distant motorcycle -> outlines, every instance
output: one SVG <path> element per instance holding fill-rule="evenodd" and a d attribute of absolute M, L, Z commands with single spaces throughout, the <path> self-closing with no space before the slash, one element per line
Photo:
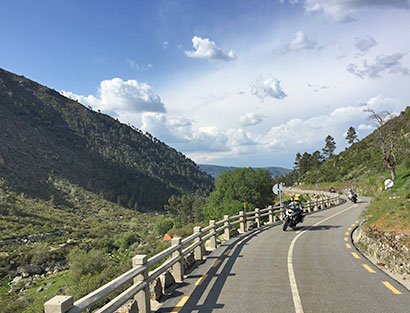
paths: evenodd
<path fill-rule="evenodd" d="M 354 203 L 358 202 L 357 201 L 357 194 L 353 192 L 349 192 L 348 195 L 348 199 L 352 201 Z"/>
<path fill-rule="evenodd" d="M 335 193 L 336 192 L 334 188 L 332 187 L 330 187 L 329 190 L 330 193 Z"/>
<path fill-rule="evenodd" d="M 299 222 L 303 222 L 302 210 L 291 204 L 291 206 L 290 204 L 286 210 L 285 209 L 284 216 L 283 231 L 287 231 L 285 230 L 290 226 L 293 230 Z"/>

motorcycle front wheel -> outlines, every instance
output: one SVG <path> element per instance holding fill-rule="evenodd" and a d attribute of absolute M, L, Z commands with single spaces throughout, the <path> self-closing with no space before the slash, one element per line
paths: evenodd
<path fill-rule="evenodd" d="M 286 230 L 290 222 L 290 219 L 288 218 L 286 218 L 283 224 L 283 231 L 287 231 Z"/>

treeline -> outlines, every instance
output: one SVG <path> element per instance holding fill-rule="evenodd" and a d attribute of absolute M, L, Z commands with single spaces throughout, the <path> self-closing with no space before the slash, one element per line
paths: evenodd
<path fill-rule="evenodd" d="M 273 203 L 275 196 L 272 192 L 273 180 L 271 173 L 267 170 L 247 168 L 240 168 L 232 171 L 221 173 L 215 182 L 215 189 L 207 198 L 200 195 L 194 195 L 172 196 L 165 207 L 166 215 L 158 220 L 154 227 L 157 234 L 162 235 L 169 231 L 177 234 L 179 228 L 191 227 L 186 232 L 192 231 L 192 225 L 204 225 L 210 220 L 222 220 L 225 215 L 233 216 L 246 209 L 250 211 L 256 208 L 264 208 Z"/>

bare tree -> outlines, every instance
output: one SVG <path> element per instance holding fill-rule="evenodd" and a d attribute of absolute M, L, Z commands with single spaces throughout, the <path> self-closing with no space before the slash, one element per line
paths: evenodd
<path fill-rule="evenodd" d="M 396 176 L 395 169 L 397 162 L 395 154 L 395 149 L 393 141 L 394 131 L 390 130 L 383 126 L 394 116 L 391 112 L 384 111 L 377 113 L 371 109 L 366 109 L 363 111 L 370 113 L 369 119 L 375 120 L 378 127 L 376 131 L 378 132 L 380 141 L 381 148 L 385 165 L 389 169 L 391 174 L 392 180 L 395 180 Z"/>

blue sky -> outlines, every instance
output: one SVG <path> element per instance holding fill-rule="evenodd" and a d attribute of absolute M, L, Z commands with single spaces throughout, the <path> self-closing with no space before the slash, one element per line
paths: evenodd
<path fill-rule="evenodd" d="M 410 31 L 410 0 L 312 0 L 184 1 L 166 0 L 161 1 L 1 1 L 0 6 L 0 67 L 22 75 L 54 89 L 86 105 L 147 131 L 199 163 L 239 166 L 292 166 L 296 152 L 321 150 L 328 133 L 334 137 L 339 151 L 346 147 L 345 132 L 351 126 L 355 127 L 361 139 L 375 128 L 363 108 L 399 112 L 409 105 Z"/>

